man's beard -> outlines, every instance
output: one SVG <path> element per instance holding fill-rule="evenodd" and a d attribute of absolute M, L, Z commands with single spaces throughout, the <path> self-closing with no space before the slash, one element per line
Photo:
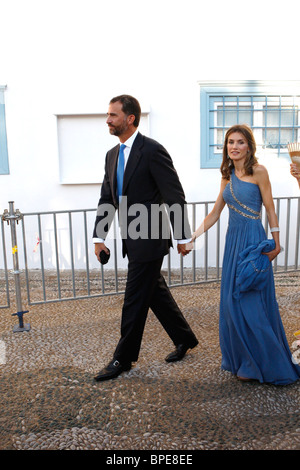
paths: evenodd
<path fill-rule="evenodd" d="M 123 122 L 121 125 L 114 127 L 116 126 L 110 126 L 109 129 L 110 134 L 117 136 L 119 136 L 121 135 L 128 130 L 128 124 L 127 126 L 126 121 L 125 118 Z"/>

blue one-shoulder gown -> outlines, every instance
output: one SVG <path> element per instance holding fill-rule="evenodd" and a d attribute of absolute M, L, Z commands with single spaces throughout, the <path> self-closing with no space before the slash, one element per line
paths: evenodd
<path fill-rule="evenodd" d="M 300 366 L 293 361 L 280 316 L 275 294 L 275 288 L 272 268 L 268 273 L 268 282 L 263 291 L 251 290 L 244 293 L 237 299 L 234 295 L 236 283 L 236 271 L 239 254 L 250 245 L 258 244 L 267 238 L 266 233 L 258 216 L 238 204 L 236 199 L 257 213 L 261 211 L 262 199 L 259 188 L 256 184 L 243 181 L 237 178 L 233 171 L 231 176 L 233 196 L 228 183 L 223 193 L 223 197 L 229 208 L 229 223 L 227 231 L 223 262 L 220 303 L 220 317 L 219 321 L 220 341 L 222 356 L 222 369 L 230 371 L 238 376 L 255 379 L 262 383 L 270 383 L 280 385 L 293 383 L 300 378 Z"/>

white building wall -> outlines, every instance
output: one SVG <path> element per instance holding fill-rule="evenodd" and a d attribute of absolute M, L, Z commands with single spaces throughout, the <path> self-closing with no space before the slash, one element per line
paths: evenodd
<path fill-rule="evenodd" d="M 117 143 L 116 138 L 107 135 L 104 147 L 99 149 L 99 163 L 92 171 L 97 175 L 95 184 L 61 184 L 57 123 L 57 115 L 105 115 L 110 97 L 123 93 L 132 94 L 138 98 L 144 111 L 149 114 L 149 135 L 163 144 L 171 154 L 189 201 L 215 200 L 219 191 L 220 175 L 218 170 L 200 170 L 200 99 L 199 80 L 237 80 L 260 79 L 293 80 L 299 78 L 299 65 L 293 65 L 298 41 L 298 25 L 292 26 L 297 19 L 292 13 L 298 5 L 296 1 L 286 0 L 284 10 L 274 2 L 253 0 L 246 11 L 236 0 L 208 2 L 189 0 L 183 3 L 177 0 L 134 0 L 109 2 L 100 0 L 17 0 L 13 2 L 1 2 L 1 30 L 0 85 L 7 85 L 5 98 L 10 175 L 0 175 L 0 213 L 6 208 L 11 199 L 22 212 L 29 212 L 96 207 L 103 175 L 104 158 L 110 141 L 112 146 Z M 274 196 L 294 196 L 299 194 L 297 183 L 290 177 L 288 160 L 267 157 L 261 160 L 269 170 Z M 87 163 L 83 157 L 82 168 Z"/>

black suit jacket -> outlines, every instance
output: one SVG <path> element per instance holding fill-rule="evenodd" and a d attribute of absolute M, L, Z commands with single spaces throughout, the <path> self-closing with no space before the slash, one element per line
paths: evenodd
<path fill-rule="evenodd" d="M 123 185 L 123 195 L 120 207 L 117 198 L 116 191 L 117 185 L 116 176 L 119 148 L 119 144 L 107 152 L 105 166 L 105 174 L 101 190 L 93 236 L 105 239 L 114 215 L 115 210 L 119 209 L 119 220 L 123 245 L 123 256 L 127 255 L 129 260 L 145 262 L 160 258 L 167 254 L 172 242 L 172 237 L 170 231 L 170 221 L 172 226 L 174 238 L 179 240 L 192 237 L 188 221 L 186 204 L 184 192 L 170 156 L 163 146 L 154 140 L 138 133 L 134 141 L 125 170 Z M 164 204 L 167 210 L 162 210 Z"/>

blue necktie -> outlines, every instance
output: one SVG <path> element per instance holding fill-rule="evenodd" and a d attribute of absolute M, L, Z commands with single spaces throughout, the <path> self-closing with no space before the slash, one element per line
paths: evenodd
<path fill-rule="evenodd" d="M 123 144 L 121 144 L 119 151 L 119 155 L 117 171 L 117 195 L 121 200 L 122 194 L 123 181 L 124 173 L 124 148 L 127 147 Z"/>

